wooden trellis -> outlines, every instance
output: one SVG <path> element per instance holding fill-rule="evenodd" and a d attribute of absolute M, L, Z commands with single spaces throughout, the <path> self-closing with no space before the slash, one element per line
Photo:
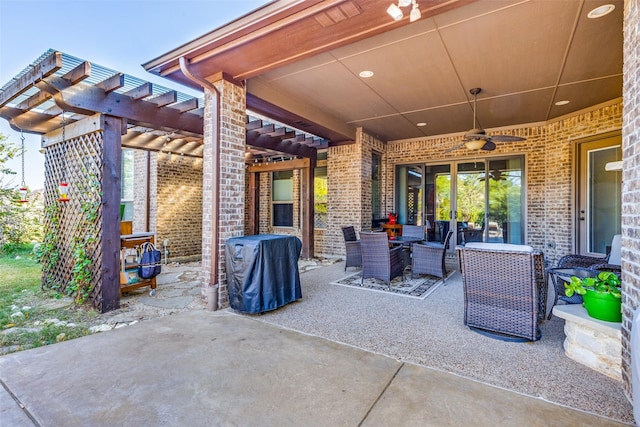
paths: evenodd
<path fill-rule="evenodd" d="M 60 142 L 47 148 L 45 152 L 45 207 L 50 214 L 45 218 L 45 231 L 56 233 L 54 237 L 57 260 L 55 267 L 43 270 L 43 285 L 72 293 L 67 284 L 72 283 L 74 264 L 74 249 L 78 241 L 85 241 L 84 248 L 88 257 L 92 259 L 90 286 L 92 290 L 88 298 L 96 308 L 102 310 L 101 273 L 103 260 L 100 242 L 102 238 L 102 160 L 103 156 L 102 141 L 102 132 L 95 132 Z M 69 183 L 69 201 L 65 202 L 59 201 L 58 184 L 62 181 Z"/>

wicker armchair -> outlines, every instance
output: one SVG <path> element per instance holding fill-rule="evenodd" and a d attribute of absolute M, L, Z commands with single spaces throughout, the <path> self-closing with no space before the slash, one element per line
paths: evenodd
<path fill-rule="evenodd" d="M 454 232 L 449 231 L 446 236 L 443 244 L 439 244 L 434 242 L 428 242 L 424 244 L 417 243 L 412 246 L 412 279 L 415 274 L 426 274 L 442 278 L 444 283 L 447 273 L 445 263 L 445 257 L 449 242 Z"/>
<path fill-rule="evenodd" d="M 402 231 L 402 236 L 407 237 L 414 237 L 419 238 L 422 240 L 426 239 L 425 238 L 425 228 L 424 226 L 412 225 L 404 225 Z"/>
<path fill-rule="evenodd" d="M 611 246 L 607 248 L 607 253 L 604 258 L 577 254 L 571 254 L 563 256 L 558 262 L 556 268 L 577 268 L 590 270 L 596 274 L 602 271 L 610 271 L 621 277 L 621 234 L 613 235 Z M 565 280 L 559 277 L 556 281 L 556 299 L 559 298 L 566 303 L 574 304 L 583 303 L 582 296 L 575 294 L 571 297 L 565 297 Z"/>
<path fill-rule="evenodd" d="M 360 235 L 362 258 L 362 278 L 361 283 L 368 278 L 374 278 L 382 280 L 391 288 L 390 283 L 395 277 L 402 276 L 404 282 L 404 269 L 403 250 L 402 246 L 398 246 L 392 249 L 389 248 L 388 237 L 386 233 L 368 233 L 362 232 Z"/>
<path fill-rule="evenodd" d="M 539 322 L 545 318 L 547 284 L 545 275 L 543 254 L 523 245 L 483 243 L 471 243 L 457 249 L 463 278 L 464 296 L 464 323 L 473 330 L 495 338 L 513 341 L 534 341 L 540 338 Z"/>
<path fill-rule="evenodd" d="M 604 264 L 621 265 L 621 235 L 613 235 L 613 237 L 611 245 L 605 257 L 598 257 L 576 254 L 565 255 L 558 261 L 557 268 L 573 268 L 577 267 L 584 268 L 589 268 L 596 264 Z"/>
<path fill-rule="evenodd" d="M 357 239 L 355 230 L 353 226 L 348 226 L 346 227 L 342 227 L 342 230 L 345 242 L 346 251 L 345 268 L 345 272 L 348 267 L 362 267 L 361 243 Z"/>

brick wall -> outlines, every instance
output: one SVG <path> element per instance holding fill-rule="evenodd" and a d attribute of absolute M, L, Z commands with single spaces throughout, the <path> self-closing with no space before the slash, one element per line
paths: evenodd
<path fill-rule="evenodd" d="M 171 155 L 160 154 L 154 156 L 157 160 L 157 191 L 152 199 L 158 208 L 152 210 L 157 216 L 156 228 L 156 247 L 162 250 L 164 242 L 168 243 L 169 257 L 169 262 L 181 262 L 201 259 L 202 225 L 202 161 L 198 159 L 183 157 L 175 154 Z"/>
<path fill-rule="evenodd" d="M 143 232 L 155 232 L 156 228 L 157 216 L 157 153 L 138 150 L 134 150 L 134 187 L 133 220 L 132 227 L 134 233 Z"/>
<path fill-rule="evenodd" d="M 526 242 L 537 249 L 544 251 L 547 262 L 553 264 L 564 254 L 575 252 L 573 220 L 574 216 L 575 168 L 574 149 L 580 139 L 619 130 L 622 124 L 622 105 L 618 100 L 547 124 L 524 127 L 514 127 L 499 132 L 527 138 L 520 142 L 498 143 L 496 149 L 488 154 L 461 149 L 449 154 L 444 152 L 460 142 L 461 136 L 444 136 L 421 139 L 390 142 L 385 160 L 385 194 L 394 194 L 394 166 L 398 164 L 450 162 L 453 158 L 463 160 L 481 159 L 487 156 L 502 156 L 510 154 L 521 154 L 525 155 L 526 201 Z M 386 201 L 386 210 L 394 210 L 393 201 L 390 196 Z M 546 244 L 554 242 L 555 249 L 549 248 Z"/>
<path fill-rule="evenodd" d="M 385 167 L 384 155 L 385 147 L 384 143 L 365 133 L 362 129 L 358 129 L 355 144 L 334 147 L 330 147 L 327 154 L 328 208 L 328 221 L 330 225 L 324 232 L 323 239 L 325 244 L 322 248 L 318 249 L 320 253 L 333 254 L 344 254 L 345 251 L 341 227 L 353 225 L 357 232 L 371 229 L 371 157 L 374 150 L 383 155 L 383 172 Z M 385 206 L 384 194 L 392 194 L 383 191 L 383 206 Z"/>
<path fill-rule="evenodd" d="M 636 1 L 626 0 L 624 13 L 623 82 L 624 115 L 622 131 L 623 145 L 622 202 L 623 206 L 622 219 L 622 274 L 623 296 L 622 351 L 622 369 L 623 385 L 627 395 L 631 400 L 631 354 L 630 337 L 633 312 L 640 303 L 640 230 L 640 221 L 638 205 L 640 200 L 640 53 L 640 4 Z"/>

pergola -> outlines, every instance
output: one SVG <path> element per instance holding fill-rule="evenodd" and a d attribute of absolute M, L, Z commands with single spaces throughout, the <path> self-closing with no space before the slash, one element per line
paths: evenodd
<path fill-rule="evenodd" d="M 204 111 L 198 99 L 91 63 L 50 49 L 0 90 L 0 116 L 8 120 L 13 128 L 20 131 L 42 134 L 42 147 L 45 153 L 45 181 L 46 233 L 45 244 L 51 247 L 43 261 L 43 282 L 53 287 L 78 280 L 73 268 L 78 263 L 78 247 L 91 259 L 88 298 L 103 312 L 118 308 L 120 299 L 119 280 L 121 169 L 121 148 L 128 148 L 175 154 L 191 158 L 203 158 L 203 129 Z M 256 113 L 248 113 L 246 123 L 246 159 L 249 185 L 249 221 L 246 232 L 255 235 L 258 231 L 260 173 L 296 169 L 304 170 L 303 197 L 306 204 L 302 211 L 303 257 L 313 257 L 313 169 L 316 165 L 317 150 L 328 147 L 329 140 L 266 119 L 274 107 L 257 99 L 252 100 Z M 58 182 L 69 182 L 70 201 L 58 202 Z M 270 161 L 277 156 L 280 162 Z"/>

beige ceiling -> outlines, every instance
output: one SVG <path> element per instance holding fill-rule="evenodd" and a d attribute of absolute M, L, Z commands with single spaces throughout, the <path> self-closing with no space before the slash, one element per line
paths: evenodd
<path fill-rule="evenodd" d="M 622 97 L 622 34 L 623 0 L 617 0 L 489 0 L 481 0 L 417 22 L 268 71 L 247 81 L 248 92 L 311 120 L 329 123 L 334 120 L 347 123 L 349 128 L 361 127 L 384 140 L 395 140 L 467 131 L 473 127 L 472 96 L 468 89 L 481 86 L 482 92 L 478 95 L 477 112 L 479 125 L 486 129 L 546 121 L 594 105 Z M 615 10 L 601 19 L 589 19 L 586 15 L 590 10 L 605 3 L 615 4 Z M 373 77 L 364 80 L 357 75 L 362 69 L 375 72 Z M 569 100 L 569 105 L 555 106 L 556 101 Z M 415 125 L 420 122 L 427 122 L 423 128 Z"/>

